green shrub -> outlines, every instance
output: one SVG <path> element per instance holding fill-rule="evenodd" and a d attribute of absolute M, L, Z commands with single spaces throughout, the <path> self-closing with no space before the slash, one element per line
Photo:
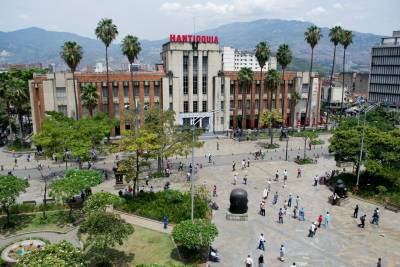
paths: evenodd
<path fill-rule="evenodd" d="M 384 194 L 388 191 L 386 187 L 382 185 L 380 185 L 376 187 L 376 189 L 378 192 L 378 194 Z"/>
<path fill-rule="evenodd" d="M 313 160 L 310 158 L 299 158 L 301 159 L 296 159 L 295 162 L 300 165 L 311 164 L 313 164 Z"/>
<path fill-rule="evenodd" d="M 173 238 L 177 244 L 187 249 L 187 250 L 196 251 L 209 247 L 217 236 L 218 235 L 218 231 L 215 225 L 203 219 L 197 219 L 192 222 L 191 220 L 187 220 L 183 221 L 174 227 L 172 234 Z"/>
<path fill-rule="evenodd" d="M 153 178 L 163 178 L 165 177 L 165 173 L 161 171 L 162 172 L 155 172 L 150 174 L 150 177 Z"/>
<path fill-rule="evenodd" d="M 324 144 L 324 141 L 319 139 L 314 139 L 316 140 L 312 140 L 311 143 L 313 145 L 320 145 Z"/>
<path fill-rule="evenodd" d="M 38 212 L 43 210 L 43 204 L 38 205 L 26 204 L 15 204 L 17 205 L 13 205 L 10 210 L 12 214 L 17 214 L 33 212 Z M 57 210 L 62 210 L 67 209 L 67 206 L 57 203 L 50 203 L 52 204 L 47 204 L 46 211 Z M 0 215 L 4 215 L 5 214 L 3 210 L 1 210 L 0 213 Z"/>
<path fill-rule="evenodd" d="M 279 144 L 273 143 L 274 144 L 267 143 L 269 144 L 265 144 L 264 147 L 266 149 L 274 149 L 279 148 Z"/>
<path fill-rule="evenodd" d="M 131 197 L 126 197 L 125 201 L 115 205 L 115 208 L 130 213 L 160 221 L 163 219 L 164 215 L 168 216 L 170 222 L 178 223 L 184 220 L 190 219 L 191 213 L 191 195 L 188 193 L 184 193 L 174 190 L 166 190 L 154 193 L 146 192 L 141 192 L 133 198 Z M 195 218 L 207 218 L 209 211 L 208 203 L 197 195 L 195 198 Z"/>

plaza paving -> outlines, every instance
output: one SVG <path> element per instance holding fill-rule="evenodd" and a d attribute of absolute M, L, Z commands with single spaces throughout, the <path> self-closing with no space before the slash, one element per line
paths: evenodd
<path fill-rule="evenodd" d="M 200 171 L 198 184 L 205 184 L 211 189 L 212 185 L 217 185 L 219 195 L 215 199 L 220 208 L 213 216 L 213 221 L 219 229 L 219 236 L 213 245 L 219 250 L 222 261 L 218 263 L 210 263 L 211 266 L 244 266 L 244 260 L 250 253 L 255 263 L 260 254 L 264 255 L 266 266 L 289 266 L 294 262 L 299 266 L 376 266 L 378 257 L 382 257 L 384 266 L 400 266 L 400 215 L 381 208 L 381 221 L 379 226 L 374 226 L 368 223 L 365 229 L 358 228 L 356 219 L 352 218 L 353 209 L 356 203 L 360 206 L 360 214 L 366 213 L 368 220 L 376 206 L 353 198 L 344 207 L 332 206 L 327 202 L 331 193 L 326 186 L 312 187 L 313 176 L 335 168 L 333 160 L 329 158 L 320 159 L 319 165 L 304 165 L 303 170 L 303 178 L 295 178 L 298 165 L 291 162 L 259 162 L 252 164 L 248 170 L 248 185 L 239 183 L 234 187 L 231 166 L 217 166 L 213 168 L 205 168 Z M 229 204 L 229 196 L 232 188 L 243 188 L 248 191 L 249 201 L 248 221 L 227 221 L 225 217 Z M 287 186 L 283 189 L 282 182 L 272 182 L 272 192 L 279 191 L 278 205 L 273 206 L 271 193 L 268 198 L 265 218 L 258 214 L 262 192 L 267 183 L 267 179 L 273 178 L 275 172 L 279 169 L 281 176 L 284 169 L 288 170 L 289 174 Z M 284 219 L 283 225 L 277 223 L 278 212 L 290 193 L 294 196 L 299 195 L 301 199 L 300 207 L 304 207 L 306 222 L 301 222 L 292 218 L 290 208 Z M 307 237 L 311 222 L 316 220 L 320 214 L 325 214 L 328 210 L 332 217 L 329 227 L 319 229 L 314 238 Z M 257 250 L 258 242 L 260 233 L 264 233 L 266 240 L 266 251 Z M 285 244 L 287 254 L 285 263 L 278 261 L 280 244 Z M 239 171 L 239 178 L 243 177 L 243 172 Z"/>

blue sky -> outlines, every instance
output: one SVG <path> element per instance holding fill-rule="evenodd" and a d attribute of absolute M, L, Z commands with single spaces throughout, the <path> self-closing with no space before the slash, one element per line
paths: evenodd
<path fill-rule="evenodd" d="M 182 33 L 193 32 L 193 17 L 196 17 L 196 30 L 203 30 L 234 21 L 249 21 L 262 18 L 294 19 L 313 22 L 319 26 L 331 27 L 335 25 L 339 25 L 352 30 L 386 35 L 390 35 L 393 30 L 400 30 L 400 0 L 258 0 L 211 0 L 207 1 L 197 0 L 150 0 L 144 1 L 138 0 L 28 0 L 1 0 L 0 31 L 12 31 L 18 29 L 35 26 L 50 30 L 71 32 L 90 37 L 94 37 L 94 29 L 99 19 L 105 17 L 112 18 L 119 28 L 120 36 L 131 34 L 147 39 L 158 39 L 166 37 L 171 33 Z"/>

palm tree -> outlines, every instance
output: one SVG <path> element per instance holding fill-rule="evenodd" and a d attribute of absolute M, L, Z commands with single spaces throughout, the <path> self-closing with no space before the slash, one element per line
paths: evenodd
<path fill-rule="evenodd" d="M 83 54 L 82 48 L 80 45 L 73 41 L 66 41 L 62 47 L 62 52 L 61 50 L 60 55 L 61 57 L 71 70 L 73 78 L 74 97 L 76 113 L 76 117 L 77 121 L 79 119 L 78 108 L 77 96 L 76 92 L 75 79 L 75 72 L 78 65 L 82 58 Z"/>
<path fill-rule="evenodd" d="M 318 43 L 322 36 L 320 28 L 314 25 L 311 25 L 304 34 L 305 36 L 305 41 L 310 45 L 311 49 L 311 58 L 309 74 L 309 87 L 306 105 L 306 115 L 305 122 L 303 126 L 303 130 L 305 130 L 305 128 L 307 121 L 308 116 L 309 118 L 310 107 L 309 107 L 311 103 L 310 101 L 312 94 L 312 83 L 311 79 L 312 74 L 313 64 L 314 49 L 315 47 Z"/>
<path fill-rule="evenodd" d="M 349 45 L 353 42 L 353 38 L 354 36 L 352 32 L 352 31 L 347 30 L 343 30 L 341 35 L 340 42 L 344 49 L 343 55 L 343 59 L 342 78 L 342 89 L 341 102 L 341 106 L 340 121 L 341 121 L 343 113 L 343 109 L 344 93 L 344 80 L 346 56 L 346 51 Z"/>
<path fill-rule="evenodd" d="M 121 45 L 122 53 L 126 56 L 131 67 L 130 70 L 132 88 L 134 87 L 133 82 L 133 70 L 132 65 L 137 57 L 141 50 L 141 46 L 139 42 L 137 37 L 130 35 L 126 35 L 122 41 Z"/>
<path fill-rule="evenodd" d="M 87 108 L 89 112 L 89 116 L 92 117 L 93 115 L 93 110 L 96 106 L 98 103 L 98 97 L 97 89 L 96 85 L 95 85 L 91 83 L 88 83 L 83 86 L 82 87 L 82 91 L 81 96 L 82 104 L 87 107 Z"/>
<path fill-rule="evenodd" d="M 275 90 L 277 93 L 277 89 L 280 84 L 281 79 L 280 74 L 277 70 L 271 69 L 266 73 L 266 80 L 268 88 L 269 91 L 270 89 L 271 95 L 271 100 L 269 101 L 272 101 L 272 92 Z M 272 109 L 272 103 L 269 110 L 271 111 Z M 277 108 L 278 104 L 279 103 L 276 103 L 275 108 Z M 276 100 L 276 95 L 275 98 Z"/>
<path fill-rule="evenodd" d="M 106 49 L 106 78 L 107 82 L 108 94 L 109 109 L 110 111 L 112 106 L 111 104 L 113 101 L 112 89 L 109 85 L 109 78 L 108 57 L 108 48 L 113 40 L 115 40 L 115 39 L 118 34 L 117 25 L 113 24 L 112 19 L 104 18 L 99 21 L 95 30 L 95 34 L 99 40 L 100 39 L 104 44 Z"/>
<path fill-rule="evenodd" d="M 283 119 L 282 115 L 279 111 L 275 109 L 271 109 L 270 111 L 266 111 L 263 113 L 262 120 L 263 124 L 267 126 L 269 130 L 270 138 L 270 145 L 271 149 L 273 145 L 273 140 L 272 127 L 277 123 L 282 123 Z"/>
<path fill-rule="evenodd" d="M 270 57 L 270 48 L 267 42 L 259 42 L 261 43 L 257 44 L 256 49 L 255 56 L 260 67 L 260 84 L 259 101 L 259 105 L 258 110 L 259 108 L 258 121 L 258 127 L 260 128 L 262 127 L 262 123 L 261 118 L 263 111 L 264 88 L 263 80 L 264 81 L 262 73 L 265 65 L 268 61 Z"/>
<path fill-rule="evenodd" d="M 343 30 L 342 27 L 338 26 L 336 26 L 332 28 L 331 27 L 329 35 L 330 39 L 334 46 L 333 57 L 331 72 L 330 77 L 330 81 L 328 93 L 328 105 L 330 104 L 331 100 L 331 92 L 332 88 L 333 76 L 335 66 L 336 50 L 338 44 L 339 44 L 342 34 Z M 327 124 L 329 121 L 329 115 L 330 111 L 328 107 L 327 119 L 326 122 Z"/>
<path fill-rule="evenodd" d="M 246 98 L 247 92 L 253 80 L 253 76 L 254 76 L 253 72 L 250 68 L 246 67 L 244 67 L 239 70 L 238 75 L 238 81 L 242 91 L 242 129 L 246 128 Z"/>
<path fill-rule="evenodd" d="M 282 74 L 283 84 L 285 89 L 283 90 L 286 90 L 285 84 L 285 71 L 287 66 L 291 63 L 292 59 L 292 53 L 288 45 L 287 44 L 283 44 L 279 46 L 279 47 L 276 55 L 278 64 L 281 65 L 282 70 Z M 286 105 L 283 105 L 282 110 L 282 116 L 284 119 L 286 112 L 286 110 L 284 110 L 284 106 Z M 287 95 L 287 91 L 285 91 L 285 94 L 283 95 Z M 284 101 L 287 101 L 286 97 L 285 99 L 284 97 Z"/>
<path fill-rule="evenodd" d="M 299 93 L 300 92 L 294 91 L 293 90 L 290 96 L 290 104 L 291 116 L 290 114 L 292 121 L 295 113 L 295 108 L 297 104 L 301 99 L 301 97 Z"/>
<path fill-rule="evenodd" d="M 27 85 L 25 81 L 21 79 L 17 78 L 11 78 L 6 82 L 5 87 L 4 94 L 9 112 L 9 121 L 11 121 L 11 114 L 12 114 L 11 110 L 13 109 L 17 115 L 19 124 L 19 138 L 22 145 L 23 140 L 23 112 L 26 106 L 29 101 L 29 95 L 27 92 Z M 10 128 L 11 130 L 11 123 Z"/>

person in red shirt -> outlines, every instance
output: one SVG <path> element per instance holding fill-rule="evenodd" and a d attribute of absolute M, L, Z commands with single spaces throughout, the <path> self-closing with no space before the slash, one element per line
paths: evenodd
<path fill-rule="evenodd" d="M 323 216 L 321 214 L 318 218 L 318 227 L 319 229 L 323 220 Z"/>

